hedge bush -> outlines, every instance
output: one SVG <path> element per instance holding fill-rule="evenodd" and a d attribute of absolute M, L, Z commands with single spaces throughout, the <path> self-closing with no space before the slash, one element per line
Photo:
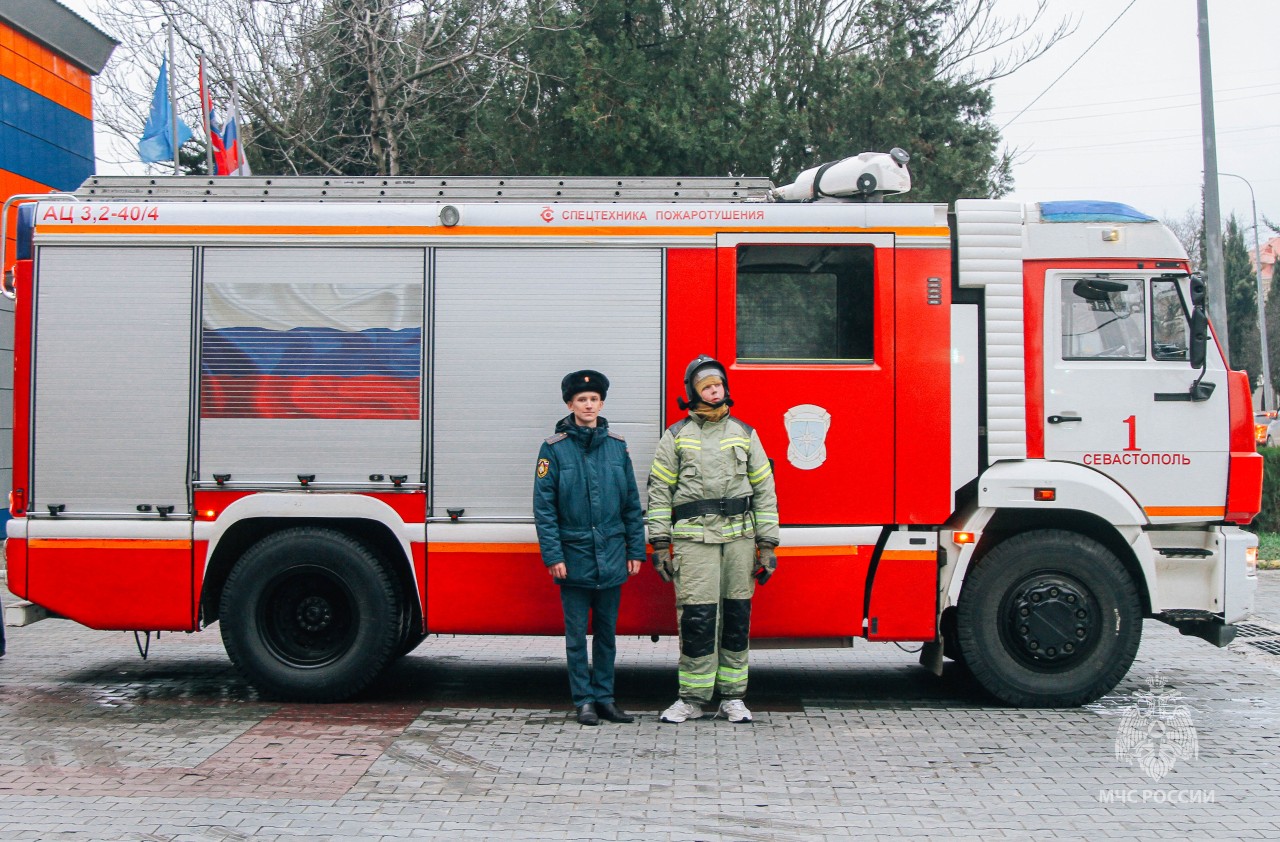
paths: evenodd
<path fill-rule="evenodd" d="M 1260 512 L 1250 526 L 1250 531 L 1265 532 L 1280 532 L 1280 447 L 1259 448 L 1264 460 L 1264 477 Z"/>

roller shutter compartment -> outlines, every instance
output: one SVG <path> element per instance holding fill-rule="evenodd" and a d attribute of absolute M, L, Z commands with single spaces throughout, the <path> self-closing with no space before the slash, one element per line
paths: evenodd
<path fill-rule="evenodd" d="M 410 248 L 272 248 L 206 248 L 202 283 L 199 480 L 204 484 L 225 473 L 233 483 L 298 484 L 297 475 L 314 475 L 316 484 L 367 484 L 371 475 L 405 475 L 411 484 L 422 481 L 422 381 L 425 250 Z"/>
<path fill-rule="evenodd" d="M 603 371 L 611 382 L 603 415 L 626 439 L 642 488 L 661 429 L 661 319 L 663 258 L 661 249 L 461 248 L 435 251 L 431 474 L 433 515 L 444 516 L 448 508 L 464 508 L 467 517 L 531 517 L 534 471 L 539 445 L 568 412 L 560 397 L 560 379 L 570 371 L 587 368 Z"/>
<path fill-rule="evenodd" d="M 138 513 L 138 505 L 173 506 L 175 515 L 189 513 L 188 480 L 190 426 L 193 262 L 190 248 L 111 248 L 46 246 L 39 249 L 37 261 L 34 397 L 34 462 L 31 494 L 33 515 L 47 514 L 49 506 L 61 506 L 63 515 Z"/>

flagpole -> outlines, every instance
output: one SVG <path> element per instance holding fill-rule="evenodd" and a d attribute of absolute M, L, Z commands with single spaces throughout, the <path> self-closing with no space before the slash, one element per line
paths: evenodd
<path fill-rule="evenodd" d="M 171 18 L 166 13 L 166 21 L 168 29 L 168 90 L 171 118 L 171 133 L 170 137 L 173 148 L 173 156 L 174 176 L 180 175 L 179 160 L 178 129 L 177 131 L 178 119 L 175 100 L 174 71 L 174 62 L 175 40 L 173 23 Z"/>
<path fill-rule="evenodd" d="M 199 58 L 200 93 L 202 114 L 205 127 L 207 174 L 211 176 L 215 174 L 213 151 L 212 127 L 210 113 L 210 99 L 206 88 L 205 75 L 206 65 L 205 54 L 201 52 Z"/>

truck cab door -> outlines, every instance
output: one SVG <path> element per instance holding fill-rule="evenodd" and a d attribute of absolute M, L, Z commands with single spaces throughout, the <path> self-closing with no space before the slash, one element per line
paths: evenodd
<path fill-rule="evenodd" d="M 783 521 L 788 524 L 874 524 L 894 522 L 894 255 L 892 234 L 843 235 L 721 235 L 718 249 L 717 286 L 718 318 L 716 354 L 728 368 L 735 415 L 757 428 L 773 464 Z"/>
<path fill-rule="evenodd" d="M 1225 510 L 1229 441 L 1229 416 L 1225 366 L 1211 341 L 1201 392 L 1192 399 L 1191 386 L 1201 375 L 1189 362 L 1191 308 L 1186 276 L 1155 275 L 1133 272 L 1050 271 L 1046 273 L 1045 310 L 1044 458 L 1084 464 L 1122 485 L 1153 522 L 1221 520 Z"/>

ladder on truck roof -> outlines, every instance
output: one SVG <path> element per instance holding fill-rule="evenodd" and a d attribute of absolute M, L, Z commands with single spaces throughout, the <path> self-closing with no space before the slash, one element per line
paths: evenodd
<path fill-rule="evenodd" d="M 422 202 L 467 200 L 490 202 L 549 202 L 572 201 L 633 202 L 765 201 L 774 184 L 765 177 L 556 177 L 552 176 L 368 177 L 292 176 L 246 177 L 164 176 L 90 176 L 75 194 L 81 199 L 144 201 L 299 201 Z"/>

